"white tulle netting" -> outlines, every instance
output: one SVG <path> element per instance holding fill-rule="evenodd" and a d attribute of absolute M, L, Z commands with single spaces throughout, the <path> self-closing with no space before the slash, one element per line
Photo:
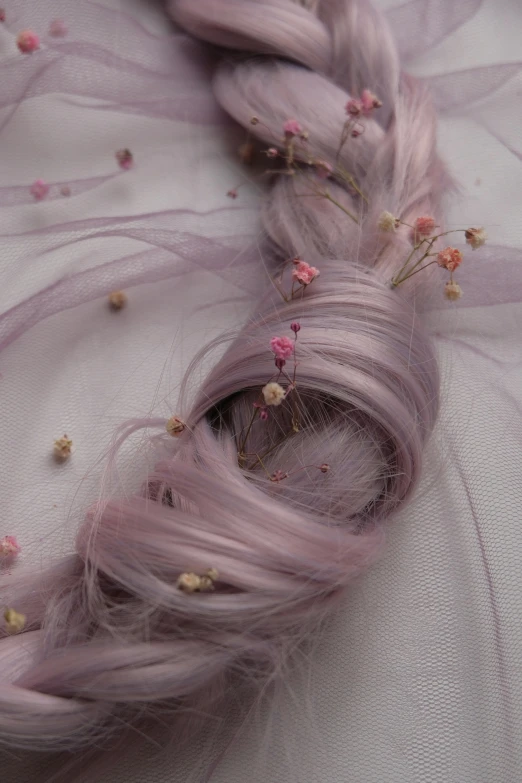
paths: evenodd
<path fill-rule="evenodd" d="M 101 456 L 117 424 L 130 417 L 173 413 L 180 377 L 196 351 L 221 330 L 240 323 L 264 273 L 256 247 L 260 182 L 246 183 L 233 203 L 224 194 L 245 176 L 235 151 L 245 136 L 231 126 L 212 101 L 204 62 L 184 37 L 173 33 L 159 3 L 136 0 L 72 3 L 67 0 L 16 0 L 6 4 L 6 22 L 0 32 L 3 77 L 0 86 L 0 352 L 0 489 L 2 504 L 0 535 L 17 535 L 23 548 L 21 561 L 39 566 L 69 549 L 81 510 L 97 493 Z M 440 113 L 440 149 L 463 190 L 448 203 L 448 226 L 486 225 L 490 244 L 467 256 L 460 278 L 465 297 L 455 307 L 436 301 L 426 317 L 438 348 L 443 379 L 441 415 L 428 452 L 424 477 L 416 499 L 391 531 L 385 559 L 354 586 L 343 609 L 314 649 L 307 682 L 296 672 L 267 734 L 262 715 L 238 737 L 212 776 L 212 783 L 503 783 L 522 780 L 522 239 L 521 50 L 522 6 L 515 0 L 418 0 L 402 3 L 382 0 L 409 71 L 431 84 Z M 147 749 L 99 783 L 176 783 L 198 781 L 199 745 L 180 756 L 175 751 Z M 63 18 L 70 30 L 65 39 L 46 38 L 38 59 L 19 59 L 12 34 L 25 27 L 46 28 L 55 17 Z M 2 756 L 2 783 L 31 782 L 33 773 L 17 753 Z M 58 467 L 50 457 L 53 440 L 67 431 L 77 445 L 73 460 Z M 115 287 L 127 289 L 129 306 L 116 315 L 107 308 L 105 295 Z M 48 199 L 35 204 L 28 189 L 37 177 L 53 184 Z M 113 153 L 122 146 L 133 150 L 135 168 L 120 172 Z"/>

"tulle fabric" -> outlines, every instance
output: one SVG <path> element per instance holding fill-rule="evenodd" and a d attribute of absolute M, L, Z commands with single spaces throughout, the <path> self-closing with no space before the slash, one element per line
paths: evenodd
<path fill-rule="evenodd" d="M 81 510 L 96 496 L 101 468 L 98 462 L 117 424 L 128 417 L 174 413 L 180 377 L 195 351 L 224 328 L 239 326 L 267 274 L 257 219 L 264 169 L 241 166 L 235 151 L 244 139 L 215 103 L 209 85 L 213 56 L 169 25 L 160 3 L 107 3 L 18 0 L 8 8 L 1 32 L 2 78 L 0 85 L 0 199 L 2 258 L 0 266 L 1 482 L 4 513 L 0 535 L 17 533 L 23 546 L 21 564 L 37 567 L 68 551 Z M 295 725 L 293 682 L 281 720 L 273 726 L 272 754 L 259 754 L 261 731 L 240 737 L 212 781 L 234 783 L 244 780 L 244 758 L 252 758 L 251 781 L 331 781 L 349 768 L 355 780 L 423 783 L 512 783 L 519 775 L 522 702 L 520 612 L 521 407 L 522 239 L 517 203 L 522 183 L 519 92 L 521 66 L 509 35 L 522 19 L 516 3 L 505 0 L 502 13 L 477 0 L 413 0 L 403 4 L 389 3 L 388 16 L 407 69 L 428 81 L 441 117 L 441 147 L 463 189 L 449 204 L 448 228 L 486 224 L 491 242 L 466 256 L 458 277 L 465 296 L 453 306 L 434 290 L 425 313 L 439 350 L 444 380 L 442 413 L 430 451 L 430 465 L 418 498 L 391 539 L 391 549 L 381 567 L 355 588 L 342 616 L 316 652 L 317 667 L 309 695 L 313 705 L 294 736 L 288 726 Z M 179 760 L 168 754 L 110 776 L 111 783 L 168 783 L 197 778 L 199 746 Z M 78 447 L 73 461 L 59 473 L 48 457 L 49 447 L 62 430 L 71 432 Z M 42 49 L 27 57 L 17 53 L 13 35 L 28 26 L 41 33 Z M 129 293 L 129 307 L 117 315 L 106 308 L 106 294 L 121 287 Z M 21 758 L 6 756 L 7 782 L 32 779 Z M 113 153 L 126 145 L 135 153 L 135 168 L 120 171 Z M 28 188 L 40 176 L 52 185 L 48 198 L 36 204 Z M 489 46 L 488 25 L 502 16 L 501 48 Z M 50 20 L 62 17 L 70 30 L 63 39 L 46 34 Z M 146 463 L 145 441 L 132 442 Z M 226 191 L 242 183 L 235 200 Z"/>

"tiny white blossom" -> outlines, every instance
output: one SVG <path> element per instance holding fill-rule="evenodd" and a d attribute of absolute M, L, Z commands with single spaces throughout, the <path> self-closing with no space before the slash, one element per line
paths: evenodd
<path fill-rule="evenodd" d="M 270 382 L 263 387 L 262 392 L 265 402 L 267 406 L 273 405 L 275 406 L 280 405 L 283 400 L 285 396 L 285 391 L 283 387 L 276 382 Z"/>
<path fill-rule="evenodd" d="M 478 248 L 485 244 L 487 237 L 486 231 L 482 228 L 470 228 L 465 231 L 465 236 L 467 244 L 471 246 L 473 250 Z"/>
<path fill-rule="evenodd" d="M 398 220 L 392 213 L 385 211 L 380 214 L 378 223 L 378 227 L 381 231 L 390 232 L 395 231 L 398 225 Z"/>

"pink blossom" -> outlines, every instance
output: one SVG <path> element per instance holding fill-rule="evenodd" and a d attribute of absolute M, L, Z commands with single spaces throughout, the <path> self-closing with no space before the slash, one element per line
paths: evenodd
<path fill-rule="evenodd" d="M 422 237 L 429 237 L 433 232 L 436 226 L 434 218 L 430 216 L 422 216 L 417 218 L 414 222 L 413 227 L 413 236 L 415 241 Z"/>
<path fill-rule="evenodd" d="M 24 30 L 19 33 L 16 40 L 19 50 L 23 53 L 29 54 L 39 49 L 40 42 L 39 41 L 39 36 L 34 32 L 30 30 Z"/>
<path fill-rule="evenodd" d="M 65 23 L 62 19 L 56 19 L 51 22 L 49 28 L 49 35 L 55 37 L 63 37 L 68 34 L 68 29 Z"/>
<path fill-rule="evenodd" d="M 294 353 L 294 343 L 289 337 L 275 337 L 271 339 L 270 344 L 272 350 L 278 359 L 286 360 Z"/>
<path fill-rule="evenodd" d="M 268 410 L 266 408 L 262 408 L 259 415 L 261 420 L 265 421 L 268 420 L 269 416 Z"/>
<path fill-rule="evenodd" d="M 292 322 L 290 325 L 291 330 L 296 334 L 300 331 L 301 327 L 299 322 Z"/>
<path fill-rule="evenodd" d="M 354 116 L 358 116 L 362 110 L 362 105 L 360 101 L 356 99 L 350 99 L 346 104 L 345 109 L 347 114 Z"/>
<path fill-rule="evenodd" d="M 18 555 L 21 550 L 21 548 L 18 543 L 16 537 L 12 536 L 4 536 L 0 541 L 0 556 L 2 556 L 13 559 Z"/>
<path fill-rule="evenodd" d="M 284 122 L 283 127 L 284 132 L 286 137 L 293 137 L 298 135 L 302 133 L 303 131 L 302 127 L 298 121 L 294 119 L 289 119 Z"/>
<path fill-rule="evenodd" d="M 317 174 L 321 179 L 325 179 L 331 176 L 333 171 L 333 167 L 328 162 L 321 160 L 315 161 L 315 166 Z"/>
<path fill-rule="evenodd" d="M 268 158 L 274 158 L 278 157 L 279 153 L 277 149 L 274 147 L 272 147 L 268 149 L 266 153 Z"/>
<path fill-rule="evenodd" d="M 42 200 L 49 194 L 50 186 L 43 180 L 38 178 L 32 185 L 30 189 L 31 195 L 37 200 Z"/>
<path fill-rule="evenodd" d="M 362 112 L 365 116 L 369 116 L 375 108 L 382 106 L 382 102 L 370 91 L 368 89 L 364 89 L 361 93 L 361 100 Z"/>
<path fill-rule="evenodd" d="M 125 149 L 118 150 L 115 154 L 118 163 L 120 167 L 125 170 L 129 170 L 133 165 L 133 157 L 132 153 L 129 149 L 125 148 Z"/>
<path fill-rule="evenodd" d="M 310 265 L 304 261 L 299 261 L 292 273 L 293 279 L 305 285 L 309 285 L 320 273 L 318 269 Z"/>
<path fill-rule="evenodd" d="M 438 265 L 446 269 L 452 273 L 458 268 L 463 259 L 462 253 L 457 249 L 450 247 L 448 247 L 438 253 L 437 260 Z"/>

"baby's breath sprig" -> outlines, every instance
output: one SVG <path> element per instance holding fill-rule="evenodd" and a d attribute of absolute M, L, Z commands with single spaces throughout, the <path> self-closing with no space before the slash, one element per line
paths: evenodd
<path fill-rule="evenodd" d="M 434 245 L 439 239 L 452 233 L 464 232 L 466 243 L 474 250 L 486 243 L 487 235 L 483 228 L 455 229 L 443 232 L 435 233 L 437 226 L 433 217 L 429 216 L 419 216 L 412 225 L 403 221 L 389 212 L 385 211 L 380 215 L 377 226 L 380 231 L 394 233 L 402 224 L 410 229 L 410 237 L 412 241 L 413 248 L 398 272 L 392 279 L 391 283 L 393 287 L 397 287 L 412 276 L 435 264 L 450 272 L 450 280 L 445 284 L 444 293 L 446 298 L 452 301 L 459 299 L 463 291 L 453 278 L 453 274 L 460 265 L 463 259 L 463 253 L 456 248 L 449 246 L 439 251 L 433 251 Z M 429 258 L 434 259 L 422 264 Z"/>

